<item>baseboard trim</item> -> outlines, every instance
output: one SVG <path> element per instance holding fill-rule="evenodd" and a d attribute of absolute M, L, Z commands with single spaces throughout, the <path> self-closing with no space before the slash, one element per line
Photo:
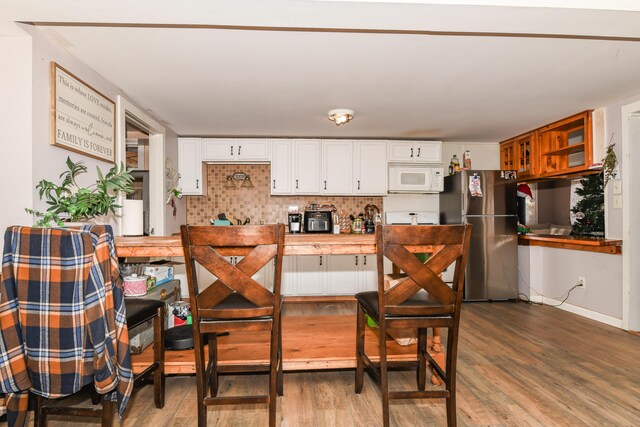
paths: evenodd
<path fill-rule="evenodd" d="M 562 301 L 542 296 L 535 299 L 539 298 L 544 305 L 559 305 L 556 309 L 557 308 L 582 316 L 620 329 L 623 329 L 622 319 L 615 318 L 604 314 L 566 303 L 560 304 Z"/>

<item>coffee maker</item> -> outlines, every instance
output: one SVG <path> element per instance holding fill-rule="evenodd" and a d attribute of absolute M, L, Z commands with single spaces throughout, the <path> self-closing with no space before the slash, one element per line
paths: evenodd
<path fill-rule="evenodd" d="M 293 234 L 300 233 L 301 231 L 301 226 L 302 214 L 298 213 L 289 213 L 288 216 L 288 220 L 289 232 Z"/>

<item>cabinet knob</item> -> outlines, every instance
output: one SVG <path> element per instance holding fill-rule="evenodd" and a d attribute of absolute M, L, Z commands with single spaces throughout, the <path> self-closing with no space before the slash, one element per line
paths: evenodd
<path fill-rule="evenodd" d="M 327 188 L 327 182 L 325 179 L 324 184 L 324 190 L 328 189 Z"/>
<path fill-rule="evenodd" d="M 355 265 L 358 266 L 358 257 L 356 254 L 355 259 Z"/>
<path fill-rule="evenodd" d="M 296 179 L 296 189 L 298 189 L 298 179 Z"/>
<path fill-rule="evenodd" d="M 230 146 L 230 155 L 233 156 L 233 146 L 234 145 Z"/>
<path fill-rule="evenodd" d="M 199 189 L 199 179 L 196 179 L 196 189 Z"/>
<path fill-rule="evenodd" d="M 319 265 L 322 266 L 323 264 L 323 258 L 321 254 L 319 257 Z"/>
<path fill-rule="evenodd" d="M 242 155 L 241 154 L 241 144 L 238 148 L 238 156 Z"/>
<path fill-rule="evenodd" d="M 360 180 L 358 180 L 357 183 L 357 189 L 360 190 Z"/>
<path fill-rule="evenodd" d="M 413 148 L 411 148 L 410 151 L 410 157 L 413 158 Z"/>
<path fill-rule="evenodd" d="M 276 189 L 276 181 L 274 178 L 273 183 L 273 189 Z"/>
<path fill-rule="evenodd" d="M 365 254 L 363 257 L 363 264 L 366 265 L 367 265 L 367 257 Z"/>
<path fill-rule="evenodd" d="M 418 146 L 417 153 L 417 157 L 420 157 L 420 152 L 421 148 L 419 147 Z"/>

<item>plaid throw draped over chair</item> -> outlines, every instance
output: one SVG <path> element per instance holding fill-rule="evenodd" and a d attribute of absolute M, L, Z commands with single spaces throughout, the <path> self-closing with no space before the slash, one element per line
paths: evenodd
<path fill-rule="evenodd" d="M 6 230 L 0 291 L 0 393 L 6 394 L 9 425 L 25 425 L 29 392 L 47 398 L 63 397 L 79 391 L 84 385 L 94 382 L 97 391 L 102 394 L 112 392 L 108 399 L 117 400 L 119 415 L 124 412 L 133 384 L 123 292 L 118 267 L 111 226 L 93 225 L 76 230 L 31 228 L 14 226 Z"/>

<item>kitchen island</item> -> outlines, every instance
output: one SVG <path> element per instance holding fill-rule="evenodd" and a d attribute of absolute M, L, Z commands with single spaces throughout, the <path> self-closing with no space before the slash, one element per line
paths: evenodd
<path fill-rule="evenodd" d="M 287 316 L 285 306 L 283 318 L 283 364 L 284 371 L 355 368 L 355 360 L 356 314 L 341 315 Z M 284 255 L 313 255 L 376 254 L 375 234 L 286 234 L 284 246 Z M 269 338 L 268 333 L 235 333 L 218 339 L 220 363 L 220 369 L 233 371 L 234 366 L 248 359 L 266 366 L 268 362 L 268 346 Z M 176 236 L 116 237 L 116 249 L 118 257 L 184 257 L 180 236 Z M 167 351 L 165 359 L 165 371 L 169 374 L 188 374 L 195 373 L 193 350 L 179 351 Z M 404 362 L 416 359 L 416 345 L 402 346 L 389 338 L 388 343 L 388 357 L 391 362 Z M 366 338 L 367 352 L 376 361 L 378 335 L 378 329 L 368 328 Z M 352 296 L 337 297 L 296 297 L 292 299 L 285 298 L 285 305 L 305 300 L 330 302 L 340 300 L 356 301 Z M 148 348 L 142 354 L 132 356 L 134 371 L 142 370 L 149 362 L 152 356 L 152 349 Z M 444 367 L 444 360 L 439 335 L 428 344 L 430 354 Z M 428 252 L 428 248 L 418 247 L 415 251 Z M 432 375 L 432 381 L 436 383 L 436 378 Z"/>

